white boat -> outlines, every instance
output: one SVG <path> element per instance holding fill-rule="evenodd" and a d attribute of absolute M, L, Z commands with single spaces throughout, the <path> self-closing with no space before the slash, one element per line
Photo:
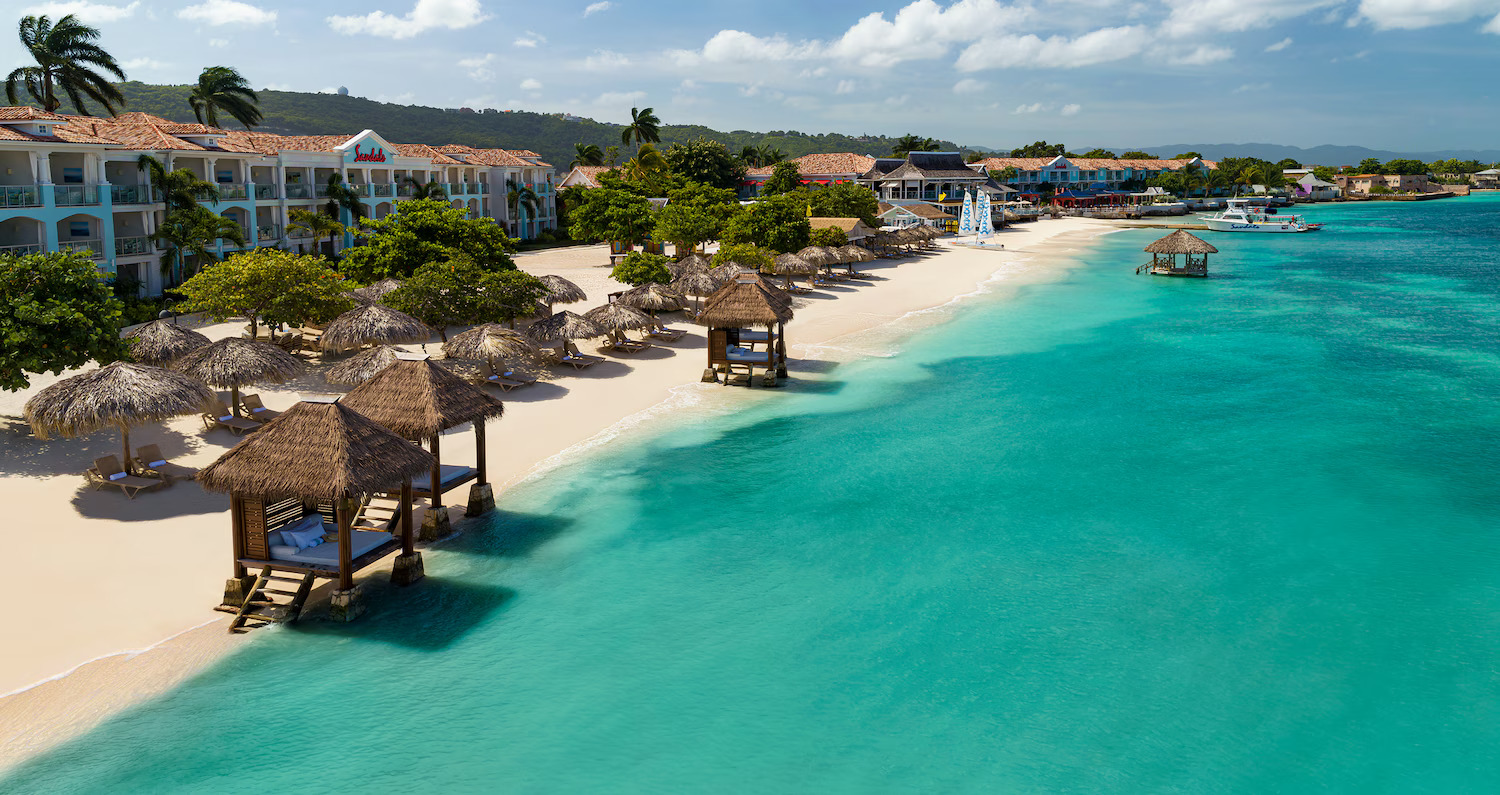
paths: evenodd
<path fill-rule="evenodd" d="M 1208 216 L 1203 219 L 1208 228 L 1213 231 L 1237 232 L 1292 233 L 1314 231 L 1321 228 L 1321 224 L 1308 224 L 1301 215 L 1278 214 L 1273 210 L 1252 206 L 1249 199 L 1229 199 L 1225 210 L 1217 214 Z"/>

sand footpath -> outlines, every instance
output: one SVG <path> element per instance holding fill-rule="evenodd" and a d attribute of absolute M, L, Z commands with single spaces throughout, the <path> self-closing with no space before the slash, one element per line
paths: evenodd
<path fill-rule="evenodd" d="M 229 636 L 224 614 L 213 612 L 231 565 L 226 495 L 206 493 L 190 482 L 128 500 L 117 491 L 90 491 L 80 475 L 95 457 L 119 453 L 118 434 L 107 431 L 76 439 L 37 440 L 20 417 L 24 401 L 59 377 L 41 376 L 23 393 L 0 393 L 0 502 L 7 506 L 5 576 L 0 579 L 0 633 L 8 650 L 0 659 L 0 713 L 0 767 L 8 766 L 87 729 L 118 710 L 168 689 L 255 636 Z M 1002 281 L 1018 284 L 1046 279 L 1058 258 L 1112 227 L 1093 220 L 1066 218 L 1022 225 L 997 236 L 1005 251 L 943 246 L 941 254 L 861 265 L 874 278 L 797 297 L 795 321 L 788 325 L 793 380 L 798 377 L 798 360 L 850 357 L 835 341 L 966 295 L 1003 270 Z M 609 361 L 584 371 L 555 369 L 542 383 L 504 395 L 506 414 L 488 435 L 489 472 L 502 506 L 506 488 L 697 381 L 705 367 L 703 328 L 669 318 L 670 325 L 690 331 L 683 339 L 632 355 L 609 355 Z M 603 303 L 607 294 L 624 288 L 608 277 L 603 247 L 551 249 L 517 256 L 518 265 L 531 273 L 560 275 L 582 286 L 590 300 L 566 308 L 580 311 Z M 157 443 L 168 457 L 196 468 L 211 462 L 238 440 L 223 429 L 205 433 L 196 417 L 133 430 L 133 445 Z M 317 363 L 297 382 L 254 388 L 272 409 L 284 409 L 304 395 L 344 390 L 326 386 Z M 473 434 L 464 430 L 443 440 L 444 461 L 473 461 Z M 770 399 L 775 390 L 718 387 L 714 400 Z M 200 328 L 213 339 L 239 334 L 244 324 L 226 323 Z M 467 488 L 447 495 L 455 517 L 461 516 Z"/>

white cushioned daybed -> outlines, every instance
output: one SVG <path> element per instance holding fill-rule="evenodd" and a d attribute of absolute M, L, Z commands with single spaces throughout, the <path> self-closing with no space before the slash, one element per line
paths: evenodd
<path fill-rule="evenodd" d="M 337 567 L 339 563 L 339 546 L 337 541 L 323 541 L 322 536 L 337 532 L 337 527 L 324 521 L 321 515 L 311 514 L 269 534 L 268 540 L 271 559 L 295 563 L 312 564 Z M 389 533 L 351 529 L 351 561 L 392 539 Z"/>

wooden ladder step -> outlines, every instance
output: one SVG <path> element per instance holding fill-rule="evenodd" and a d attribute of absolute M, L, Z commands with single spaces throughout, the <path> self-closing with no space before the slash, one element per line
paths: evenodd
<path fill-rule="evenodd" d="M 268 588 L 265 588 L 261 590 L 264 593 L 281 595 L 286 596 L 296 596 L 298 592 L 292 591 L 280 590 Z"/>

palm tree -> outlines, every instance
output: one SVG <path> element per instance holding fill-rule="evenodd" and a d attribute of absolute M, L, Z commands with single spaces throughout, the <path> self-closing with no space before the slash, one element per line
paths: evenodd
<path fill-rule="evenodd" d="M 633 138 L 639 148 L 644 143 L 656 143 L 660 142 L 659 130 L 661 123 L 651 107 L 642 109 L 632 108 L 632 122 L 622 130 L 622 145 L 629 145 Z"/>
<path fill-rule="evenodd" d="M 576 156 L 569 167 L 584 166 L 604 166 L 604 153 L 598 145 L 592 144 L 575 143 Z"/>
<path fill-rule="evenodd" d="M 615 167 L 618 161 L 620 147 L 617 145 L 610 145 L 605 148 L 605 153 L 606 165 L 612 168 Z"/>
<path fill-rule="evenodd" d="M 517 217 L 519 224 L 524 225 L 526 212 L 535 215 L 538 211 L 540 200 L 538 196 L 530 186 L 522 184 L 513 179 L 506 179 L 507 204 L 513 216 Z"/>
<path fill-rule="evenodd" d="M 262 115 L 257 106 L 258 98 L 248 82 L 233 68 L 222 66 L 212 66 L 204 69 L 189 96 L 189 102 L 200 124 L 218 127 L 218 111 L 223 111 L 245 126 L 247 130 L 261 122 Z"/>
<path fill-rule="evenodd" d="M 756 168 L 763 167 L 762 155 L 760 149 L 753 145 L 745 145 L 739 154 L 739 158 L 747 168 Z"/>
<path fill-rule="evenodd" d="M 191 170 L 184 168 L 168 171 L 163 163 L 150 154 L 141 154 L 137 160 L 138 170 L 146 172 L 153 194 L 153 199 L 164 204 L 161 228 L 172 227 L 175 215 L 200 209 L 199 201 L 208 201 L 217 205 L 221 198 L 217 184 L 201 178 Z M 163 235 L 155 238 L 168 244 L 168 249 L 164 255 L 162 262 L 164 269 L 169 268 L 177 257 L 172 247 L 176 245 L 176 237 Z"/>
<path fill-rule="evenodd" d="M 290 218 L 289 227 L 305 230 L 312 235 L 316 247 L 318 242 L 326 235 L 331 247 L 335 240 L 345 232 L 345 226 L 336 219 L 327 215 L 300 208 L 290 208 L 288 213 Z"/>
<path fill-rule="evenodd" d="M 897 139 L 892 146 L 892 157 L 906 157 L 910 152 L 919 151 L 936 151 L 938 147 L 937 142 L 930 138 L 924 138 L 911 134 L 906 134 Z"/>
<path fill-rule="evenodd" d="M 327 202 L 323 205 L 325 211 L 330 217 L 339 218 L 341 209 L 348 216 L 348 225 L 357 225 L 359 220 L 365 217 L 366 209 L 362 199 L 362 193 L 344 182 L 342 174 L 330 174 L 327 182 L 326 193 Z"/>
<path fill-rule="evenodd" d="M 200 206 L 194 206 L 191 210 L 175 213 L 161 224 L 150 238 L 169 244 L 162 264 L 164 272 L 175 271 L 174 285 L 180 282 L 186 276 L 185 265 L 190 261 L 196 264 L 215 257 L 214 247 L 217 240 L 224 239 L 239 247 L 247 245 L 244 227 L 233 220 Z"/>
<path fill-rule="evenodd" d="M 637 156 L 626 162 L 622 168 L 622 172 L 627 179 L 638 181 L 645 180 L 651 176 L 669 170 L 669 164 L 664 156 L 651 142 L 640 145 Z"/>
<path fill-rule="evenodd" d="M 1213 169 L 1206 172 L 1204 176 L 1205 198 L 1218 190 L 1228 187 L 1229 183 L 1229 177 L 1217 169 Z"/>
<path fill-rule="evenodd" d="M 412 188 L 411 199 L 434 199 L 447 200 L 447 194 L 441 183 L 434 180 L 425 183 L 408 175 L 402 178 L 401 184 Z"/>
<path fill-rule="evenodd" d="M 94 43 L 100 34 L 98 30 L 82 23 L 71 13 L 53 23 L 48 16 L 25 16 L 19 21 L 18 32 L 21 43 L 37 64 L 16 68 L 6 78 L 7 101 L 12 105 L 20 104 L 21 89 L 46 111 L 55 113 L 63 104 L 59 91 L 65 95 L 79 114 L 90 115 L 85 104 L 86 98 L 100 104 L 111 116 L 118 115 L 117 107 L 125 102 L 120 92 L 99 70 L 123 82 L 127 78 L 113 57 Z"/>
<path fill-rule="evenodd" d="M 762 166 L 773 166 L 783 161 L 785 157 L 781 151 L 768 145 L 762 145 L 759 150 L 759 155 Z"/>

